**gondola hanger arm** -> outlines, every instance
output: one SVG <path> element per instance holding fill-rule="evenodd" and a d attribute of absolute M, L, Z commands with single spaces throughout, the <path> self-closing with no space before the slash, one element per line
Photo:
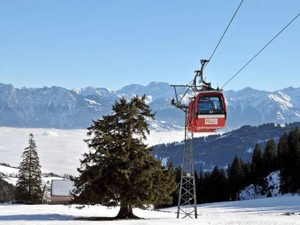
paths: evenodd
<path fill-rule="evenodd" d="M 206 82 L 203 77 L 203 71 L 205 66 L 209 61 L 210 60 L 202 59 L 200 60 L 201 66 L 200 70 L 196 70 L 195 73 L 196 73 L 193 82 L 193 88 L 195 93 L 205 90 L 211 90 L 211 84 L 210 82 Z M 199 79 L 199 86 L 197 83 L 197 79 Z"/>

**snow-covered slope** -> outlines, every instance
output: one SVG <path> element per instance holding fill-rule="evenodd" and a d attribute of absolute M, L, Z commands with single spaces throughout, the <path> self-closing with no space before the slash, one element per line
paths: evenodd
<path fill-rule="evenodd" d="M 241 200 L 246 200 L 250 199 L 263 198 L 269 197 L 280 196 L 281 195 L 280 190 L 280 172 L 278 171 L 274 171 L 276 172 L 273 172 L 266 177 L 267 183 L 267 190 L 263 191 L 261 187 L 259 186 L 251 185 L 245 188 L 241 191 L 239 195 Z"/>
<path fill-rule="evenodd" d="M 73 220 L 79 217 L 114 217 L 118 212 L 119 208 L 108 208 L 101 206 L 91 206 L 79 209 L 74 206 L 52 205 L 0 205 L 0 224 L 11 225 L 61 225 L 74 224 L 78 225 L 97 224 L 116 225 L 114 224 L 131 225 L 170 225 L 187 223 L 190 225 L 203 225 L 207 224 L 214 225 L 232 225 L 236 224 L 241 225 L 296 225 L 300 224 L 300 214 L 299 196 L 283 196 L 265 199 L 259 199 L 235 202 L 224 202 L 209 204 L 199 205 L 197 209 L 198 213 L 198 219 L 176 219 L 176 207 L 165 209 L 161 211 L 142 210 L 136 209 L 133 210 L 135 214 L 144 219 L 140 220 L 102 221 Z"/>
<path fill-rule="evenodd" d="M 17 177 L 17 176 L 19 169 L 15 167 L 0 165 L 0 172 L 1 178 L 5 180 L 6 181 L 11 184 L 16 185 Z M 42 176 L 42 180 L 43 184 L 50 184 L 51 180 L 54 179 L 60 180 L 65 178 L 62 177 L 57 175 L 51 174 L 45 173 L 43 173 Z"/>
<path fill-rule="evenodd" d="M 7 182 L 13 185 L 16 185 L 18 169 L 16 168 L 11 167 L 2 165 L 0 165 L 0 177 L 6 181 Z"/>

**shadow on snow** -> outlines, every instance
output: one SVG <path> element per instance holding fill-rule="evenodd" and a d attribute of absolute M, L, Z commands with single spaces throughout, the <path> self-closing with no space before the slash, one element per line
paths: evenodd
<path fill-rule="evenodd" d="M 73 220 L 77 218 L 75 217 L 70 215 L 54 214 L 19 214 L 17 215 L 7 215 L 1 216 L 0 214 L 0 221 L 16 221 L 20 220 L 31 221 L 52 221 L 69 220 Z"/>

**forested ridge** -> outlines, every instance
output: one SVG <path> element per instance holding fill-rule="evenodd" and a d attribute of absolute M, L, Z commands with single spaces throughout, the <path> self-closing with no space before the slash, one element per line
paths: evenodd
<path fill-rule="evenodd" d="M 235 130 L 222 134 L 211 135 L 204 137 L 194 138 L 195 169 L 199 172 L 201 168 L 203 170 L 211 170 L 216 166 L 222 168 L 228 166 L 236 155 L 246 162 L 250 162 L 251 160 L 253 151 L 256 143 L 259 143 L 263 149 L 269 139 L 273 139 L 278 142 L 281 136 L 286 132 L 288 133 L 294 127 L 300 127 L 299 121 L 294 123 L 281 125 L 272 123 L 265 124 L 258 126 L 253 126 L 247 125 Z M 177 167 L 181 165 L 183 157 L 183 151 L 184 147 L 183 142 L 172 142 L 174 143 L 162 144 L 154 146 L 156 155 L 160 160 L 171 162 Z"/>

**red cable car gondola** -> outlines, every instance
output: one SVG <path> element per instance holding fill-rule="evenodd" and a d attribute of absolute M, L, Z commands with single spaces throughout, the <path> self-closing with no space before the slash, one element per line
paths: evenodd
<path fill-rule="evenodd" d="M 188 121 L 187 127 L 190 132 L 215 132 L 217 129 L 224 128 L 226 124 L 226 105 L 224 96 L 221 90 L 212 88 L 210 83 L 204 81 L 203 76 L 203 71 L 205 64 L 209 62 L 209 60 L 201 60 L 201 69 L 196 71 L 195 70 L 196 74 L 193 82 L 194 84 L 194 91 L 196 94 L 190 103 L 187 113 L 188 113 Z M 200 80 L 200 88 L 198 88 L 197 83 L 197 78 L 201 79 Z"/>
<path fill-rule="evenodd" d="M 214 89 L 212 90 L 204 91 L 200 91 L 192 100 L 189 105 L 188 112 L 188 124 L 187 124 L 189 132 L 215 132 L 217 129 L 224 128 L 226 124 L 226 108 L 225 99 L 223 93 L 220 91 Z"/>
<path fill-rule="evenodd" d="M 176 85 L 173 85 L 175 90 L 176 98 L 176 103 L 174 98 L 171 103 L 177 107 L 180 108 L 187 113 L 186 122 L 186 127 L 189 132 L 214 132 L 218 129 L 224 128 L 226 124 L 227 112 L 225 98 L 222 92 L 219 88 L 216 89 L 211 87 L 211 83 L 206 82 L 203 78 L 203 71 L 204 67 L 210 60 L 201 60 L 201 69 L 195 71 L 196 74 L 193 81 L 193 85 L 186 85 L 183 87 L 189 87 L 179 101 L 178 96 L 176 89 Z M 190 89 L 194 91 L 194 96 L 188 104 L 182 104 L 182 101 Z M 198 78 L 199 82 L 196 82 Z"/>

